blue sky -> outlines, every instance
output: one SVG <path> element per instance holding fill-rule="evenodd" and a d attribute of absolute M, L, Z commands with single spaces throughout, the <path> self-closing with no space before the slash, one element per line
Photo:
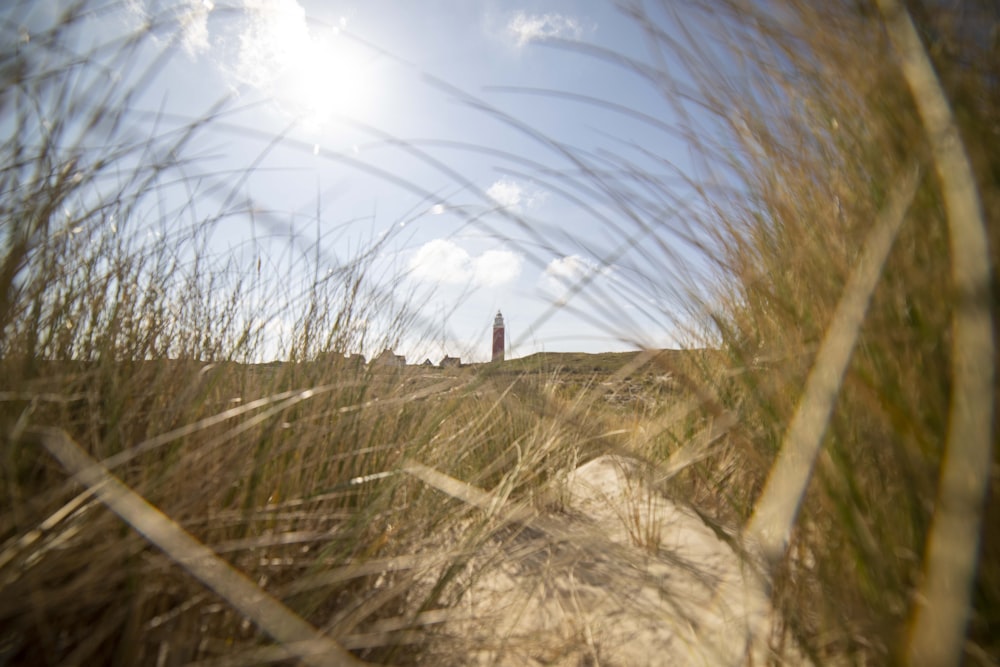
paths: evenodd
<path fill-rule="evenodd" d="M 289 246 L 313 249 L 318 235 L 320 263 L 333 266 L 385 236 L 372 275 L 392 276 L 398 296 L 418 309 L 417 319 L 397 345 L 411 363 L 451 355 L 478 362 L 489 358 L 489 329 L 498 308 L 507 320 L 511 357 L 542 350 L 599 352 L 685 343 L 683 300 L 686 291 L 703 289 L 704 264 L 680 237 L 695 197 L 684 179 L 705 180 L 691 162 L 691 146 L 677 135 L 676 100 L 629 68 L 570 45 L 576 42 L 651 64 L 683 81 L 682 69 L 652 49 L 641 28 L 610 2 L 429 0 L 425 2 L 270 0 L 128 0 L 86 20 L 75 38 L 79 51 L 137 29 L 152 17 L 170 16 L 169 27 L 129 56 L 134 69 L 122 68 L 113 48 L 106 57 L 121 69 L 122 83 L 142 81 L 142 93 L 129 103 L 135 132 L 165 133 L 204 115 L 222 100 L 223 114 L 185 145 L 185 184 L 161 189 L 145 213 L 169 237 L 172 225 L 218 216 L 210 241 L 211 252 L 252 265 L 264 256 L 267 279 L 295 283 L 302 252 Z M 292 318 L 273 302 L 260 304 L 274 336 L 288 336 Z M 19 14 L 28 32 L 52 20 L 57 2 Z M 162 220 L 163 198 L 185 213 Z M 164 51 L 170 57 L 151 75 L 147 64 Z M 669 29 L 669 15 L 657 21 Z"/>

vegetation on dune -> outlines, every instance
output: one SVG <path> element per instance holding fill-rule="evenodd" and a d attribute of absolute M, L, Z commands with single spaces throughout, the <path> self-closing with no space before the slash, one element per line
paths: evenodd
<path fill-rule="evenodd" d="M 712 288 L 689 302 L 697 349 L 594 355 L 546 354 L 458 369 L 381 369 L 352 362 L 344 353 L 390 346 L 415 315 L 373 271 L 380 241 L 345 262 L 289 242 L 310 278 L 301 284 L 262 281 L 267 255 L 245 264 L 209 253 L 212 228 L 253 209 L 231 206 L 229 174 L 201 174 L 184 147 L 221 120 L 229 100 L 180 128 L 138 130 L 125 120 L 133 96 L 157 71 L 104 76 L 156 37 L 166 54 L 178 19 L 173 14 L 79 54 L 67 40 L 90 6 L 75 3 L 46 31 L 23 40 L 15 20 L 0 25 L 6 46 L 0 56 L 0 439 L 0 664 L 185 664 L 199 661 L 253 664 L 297 659 L 316 663 L 450 661 L 461 665 L 466 646 L 448 624 L 467 585 L 491 566 L 484 546 L 508 539 L 514 511 L 559 512 L 559 485 L 572 467 L 605 452 L 630 455 L 655 472 L 654 491 L 691 506 L 727 540 L 741 533 L 781 615 L 773 647 L 794 643 L 816 663 L 992 664 L 1000 655 L 1000 510 L 995 462 L 974 469 L 991 493 L 978 497 L 975 478 L 951 486 L 954 465 L 996 456 L 996 392 L 961 398 L 969 372 L 993 387 L 997 274 L 968 278 L 955 264 L 976 263 L 960 246 L 956 202 L 947 150 L 966 154 L 986 239 L 982 260 L 995 271 L 1000 255 L 1000 13 L 991 2 L 967 2 L 955 11 L 930 3 L 781 2 L 763 9 L 737 0 L 695 1 L 680 7 L 627 3 L 621 8 L 646 31 L 652 53 L 669 55 L 674 70 L 616 59 L 657 86 L 706 166 L 687 180 L 704 203 L 683 222 L 714 267 Z M 670 201 L 669 184 L 649 175 L 632 193 L 623 179 L 607 197 L 665 264 L 672 223 L 656 220 L 651 199 Z M 801 428 L 820 438 L 805 490 L 774 495 L 776 461 L 792 448 L 811 391 L 832 409 Z M 791 530 L 763 560 L 753 555 L 769 503 L 792 516 Z M 951 111 L 935 118 L 914 73 L 923 53 Z M 278 318 L 293 323 L 276 363 L 258 364 Z M 197 195 L 181 210 L 163 210 L 178 179 Z M 941 531 L 958 522 L 971 528 L 973 541 L 941 544 Z M 595 167 L 573 176 L 603 193 L 608 186 Z M 245 591 L 267 592 L 274 606 L 246 604 Z M 610 306 L 582 288 L 577 296 L 604 314 Z M 968 323 L 986 324 L 987 338 L 963 338 Z M 939 577 L 954 577 L 946 599 L 934 597 Z M 587 58 L 615 55 L 563 43 Z M 845 369 L 826 369 L 840 344 Z M 934 118 L 958 132 L 943 143 Z M 921 41 L 905 42 L 907 18 Z M 704 115 L 692 121 L 691 99 Z"/>
<path fill-rule="evenodd" d="M 902 65 L 915 57 L 900 44 L 897 23 L 908 16 L 891 2 L 873 7 L 789 2 L 776 12 L 755 11 L 741 3 L 706 3 L 704 18 L 714 22 L 726 47 L 740 58 L 746 78 L 722 78 L 730 64 L 696 48 L 682 52 L 699 89 L 738 147 L 731 164 L 743 188 L 704 225 L 716 231 L 721 288 L 714 314 L 726 349 L 743 373 L 711 386 L 722 404 L 739 415 L 731 452 L 738 462 L 709 460 L 702 473 L 710 486 L 729 487 L 736 515 L 748 520 L 759 511 L 779 448 L 794 446 L 792 424 L 801 417 L 810 383 L 822 382 L 834 404 L 828 421 L 813 413 L 822 439 L 808 493 L 777 501 L 800 510 L 787 550 L 778 552 L 773 589 L 792 631 L 818 660 L 847 656 L 932 663 L 949 658 L 913 653 L 916 644 L 948 643 L 942 627 L 918 629 L 925 583 L 936 576 L 929 561 L 932 525 L 978 518 L 982 499 L 975 491 L 980 476 L 995 488 L 996 470 L 978 463 L 957 488 L 947 489 L 947 464 L 963 465 L 972 436 L 956 435 L 964 418 L 986 425 L 977 437 L 978 459 L 996 445 L 988 424 L 996 409 L 989 378 L 995 374 L 991 332 L 970 344 L 960 330 L 971 321 L 997 319 L 988 270 L 968 279 L 955 265 L 997 266 L 996 171 L 997 141 L 996 32 L 983 33 L 1000 18 L 988 3 L 966 3 L 959 12 L 908 2 L 909 11 L 954 113 L 952 117 L 972 167 L 985 218 L 967 212 L 958 221 L 948 194 L 951 167 L 942 167 L 936 128 L 928 122 L 924 101 Z M 970 633 L 966 659 L 974 662 L 996 653 L 995 498 L 985 510 L 983 555 L 971 595 Z M 857 336 L 841 381 L 833 368 L 819 369 L 836 336 Z M 958 223 L 978 227 L 987 235 L 971 249 L 955 237 Z M 976 399 L 962 398 L 961 387 L 971 362 L 981 380 Z M 847 299 L 856 299 L 860 320 L 844 329 Z M 851 294 L 864 270 L 872 274 L 871 292 Z M 976 543 L 949 543 L 942 553 L 975 552 Z M 877 233 L 884 236 L 885 260 L 871 254 Z M 961 596 L 961 576 L 954 574 L 952 593 Z M 963 615 L 962 604 L 944 615 Z"/>

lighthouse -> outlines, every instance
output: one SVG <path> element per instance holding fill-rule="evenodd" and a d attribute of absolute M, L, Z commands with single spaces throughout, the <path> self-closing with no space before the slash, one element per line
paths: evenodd
<path fill-rule="evenodd" d="M 492 344 L 492 362 L 503 361 L 505 352 L 505 334 L 504 321 L 501 313 L 498 309 L 493 325 Z"/>

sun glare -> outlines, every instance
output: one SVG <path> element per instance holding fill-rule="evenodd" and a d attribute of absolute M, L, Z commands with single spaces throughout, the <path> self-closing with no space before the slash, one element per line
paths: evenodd
<path fill-rule="evenodd" d="M 282 109 L 311 125 L 324 126 L 336 116 L 363 118 L 372 102 L 372 73 L 367 56 L 359 47 L 342 34 L 347 22 L 342 18 L 335 27 L 307 23 L 305 10 L 295 0 L 265 0 L 252 6 L 249 24 L 241 36 L 238 69 L 239 79 L 272 96 Z"/>
<path fill-rule="evenodd" d="M 334 114 L 356 117 L 363 113 L 370 96 L 365 75 L 365 65 L 360 56 L 344 38 L 333 33 L 317 39 L 313 38 L 301 54 L 301 58 L 290 67 L 286 91 L 278 90 L 280 94 L 316 120 L 324 119 Z"/>

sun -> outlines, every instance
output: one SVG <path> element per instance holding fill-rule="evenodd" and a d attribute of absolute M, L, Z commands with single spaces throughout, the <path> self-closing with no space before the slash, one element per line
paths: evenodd
<path fill-rule="evenodd" d="M 270 96 L 282 110 L 310 125 L 324 126 L 339 118 L 363 119 L 367 114 L 373 101 L 375 78 L 370 56 L 345 34 L 346 20 L 342 18 L 334 25 L 308 21 L 305 11 L 295 0 L 259 0 L 249 7 L 247 24 L 240 36 L 237 72 L 239 79 Z"/>
<path fill-rule="evenodd" d="M 372 97 L 371 80 L 371 68 L 367 66 L 365 54 L 361 53 L 359 48 L 338 32 L 326 30 L 321 33 L 313 33 L 305 44 L 297 50 L 287 69 L 287 76 L 280 81 L 275 91 L 279 100 L 290 105 L 309 120 L 322 122 L 339 115 L 354 118 L 364 116 Z"/>

